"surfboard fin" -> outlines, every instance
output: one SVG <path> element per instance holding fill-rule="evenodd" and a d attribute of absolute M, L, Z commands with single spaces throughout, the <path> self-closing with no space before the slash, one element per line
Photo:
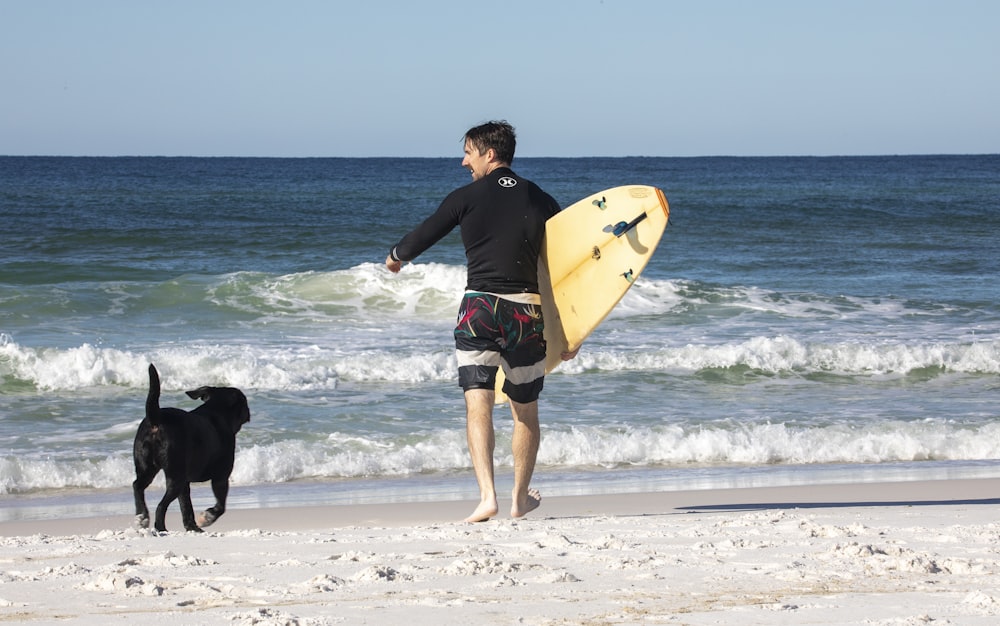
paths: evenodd
<path fill-rule="evenodd" d="M 616 237 L 620 237 L 634 228 L 637 224 L 647 218 L 647 214 L 644 212 L 630 222 L 627 223 L 623 221 L 615 225 L 612 231 Z"/>

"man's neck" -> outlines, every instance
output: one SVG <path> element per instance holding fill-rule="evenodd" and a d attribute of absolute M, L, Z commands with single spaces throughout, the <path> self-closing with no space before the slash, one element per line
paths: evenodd
<path fill-rule="evenodd" d="M 491 162 L 488 167 L 486 174 L 487 176 L 494 172 L 495 170 L 503 168 L 509 168 L 511 164 L 499 162 Z"/>

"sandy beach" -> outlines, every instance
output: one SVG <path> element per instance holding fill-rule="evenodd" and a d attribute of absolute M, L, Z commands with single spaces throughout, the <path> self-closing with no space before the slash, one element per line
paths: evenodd
<path fill-rule="evenodd" d="M 547 498 L 540 509 L 523 520 L 499 519 L 477 525 L 452 522 L 467 514 L 468 502 L 231 510 L 205 534 L 180 532 L 176 506 L 171 509 L 167 534 L 131 528 L 131 516 L 0 523 L 0 621 L 40 624 L 146 623 L 153 619 L 186 624 L 871 624 L 996 624 L 1000 611 L 1000 478 L 848 485 L 806 486 Z"/>

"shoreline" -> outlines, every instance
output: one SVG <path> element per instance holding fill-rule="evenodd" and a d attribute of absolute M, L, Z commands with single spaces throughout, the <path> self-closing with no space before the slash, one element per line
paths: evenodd
<path fill-rule="evenodd" d="M 542 507 L 525 518 L 577 518 L 599 516 L 665 515 L 698 512 L 733 512 L 770 509 L 797 509 L 948 505 L 1000 505 L 1000 478 L 951 479 L 749 487 L 546 497 L 544 493 Z M 231 508 L 207 531 L 224 532 L 251 528 L 278 531 L 318 530 L 351 526 L 400 526 L 459 522 L 475 507 L 472 499 L 391 503 L 305 505 Z M 33 534 L 48 535 L 94 533 L 106 530 L 131 528 L 133 515 L 121 514 L 47 519 L 0 521 L 0 537 Z M 167 513 L 168 532 L 180 529 L 179 505 L 174 501 Z M 493 522 L 506 520 L 504 501 L 501 497 L 501 514 Z M 147 494 L 152 513 L 156 499 Z"/>
<path fill-rule="evenodd" d="M 617 495 L 678 492 L 718 492 L 731 489 L 849 484 L 853 485 L 971 479 L 1000 479 L 997 461 L 949 461 L 939 462 L 757 466 L 741 468 L 721 467 L 699 468 L 617 468 L 612 470 L 536 471 L 534 484 L 548 497 Z M 466 500 L 474 495 L 474 481 L 465 472 L 439 475 L 325 480 L 320 479 L 272 483 L 231 485 L 228 501 L 229 510 L 355 505 L 382 503 L 439 503 Z M 123 487 L 99 490 L 82 488 L 0 495 L 0 524 L 22 521 L 127 516 L 132 509 L 132 489 Z M 192 499 L 196 509 L 208 506 L 213 500 L 208 483 L 192 483 Z M 163 494 L 162 474 L 146 492 L 147 503 L 154 507 Z M 512 488 L 510 472 L 504 472 L 496 478 L 498 490 L 502 493 Z"/>

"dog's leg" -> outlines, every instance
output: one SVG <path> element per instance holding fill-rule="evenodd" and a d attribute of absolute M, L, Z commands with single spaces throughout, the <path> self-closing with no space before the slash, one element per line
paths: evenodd
<path fill-rule="evenodd" d="M 229 486 L 228 476 L 227 478 L 212 480 L 212 487 L 216 502 L 214 506 L 206 510 L 199 516 L 198 521 L 199 526 L 203 528 L 209 526 L 224 514 Z"/>
<path fill-rule="evenodd" d="M 168 507 L 177 497 L 177 493 L 168 486 L 167 490 L 158 505 L 155 514 L 154 529 L 160 532 L 166 532 L 165 519 L 165 515 Z"/>
<path fill-rule="evenodd" d="M 191 490 L 190 483 L 185 482 L 180 488 L 178 496 L 178 500 L 181 512 L 182 520 L 185 530 L 197 532 L 202 532 L 195 520 L 194 510 L 191 499 Z"/>
<path fill-rule="evenodd" d="M 133 484 L 133 489 L 136 514 L 135 523 L 138 528 L 149 528 L 149 512 L 145 500 L 144 494 L 145 490 L 151 483 L 157 472 L 143 472 L 137 469 L 137 477 Z"/>
<path fill-rule="evenodd" d="M 156 510 L 154 527 L 157 531 L 166 532 L 165 515 L 170 504 L 176 499 L 179 503 L 183 525 L 186 531 L 202 532 L 196 523 L 191 498 L 190 483 L 168 479 L 166 491 Z"/>

